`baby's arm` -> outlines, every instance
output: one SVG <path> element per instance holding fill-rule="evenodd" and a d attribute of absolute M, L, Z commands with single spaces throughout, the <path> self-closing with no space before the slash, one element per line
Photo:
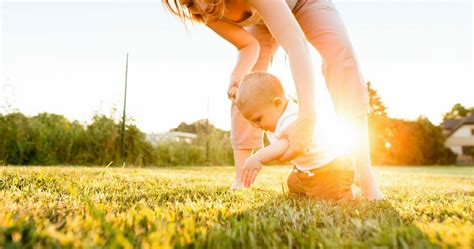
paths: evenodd
<path fill-rule="evenodd" d="M 242 169 L 243 170 L 242 175 L 241 182 L 243 182 L 245 187 L 249 187 L 254 182 L 256 177 L 261 169 L 263 163 L 267 163 L 273 160 L 277 159 L 287 150 L 288 146 L 288 140 L 284 139 L 280 139 L 269 145 L 260 150 L 246 160 Z"/>
<path fill-rule="evenodd" d="M 271 144 L 258 151 L 253 155 L 252 156 L 262 163 L 267 163 L 269 162 L 277 159 L 287 150 L 288 146 L 288 140 L 286 139 L 278 139 L 278 140 Z"/>

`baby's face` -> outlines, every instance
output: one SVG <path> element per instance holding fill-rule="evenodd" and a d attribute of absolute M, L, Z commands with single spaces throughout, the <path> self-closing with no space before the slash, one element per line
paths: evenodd
<path fill-rule="evenodd" d="M 246 118 L 251 124 L 251 125 L 262 130 L 274 132 L 278 121 L 283 111 L 282 104 L 260 101 L 256 101 L 256 103 L 252 105 L 250 104 L 240 106 L 239 110 L 245 119 Z"/>

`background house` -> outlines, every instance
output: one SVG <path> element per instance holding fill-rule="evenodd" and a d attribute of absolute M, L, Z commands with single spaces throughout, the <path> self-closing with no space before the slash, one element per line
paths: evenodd
<path fill-rule="evenodd" d="M 175 131 L 172 131 L 168 132 L 156 134 L 156 133 L 147 134 L 146 136 L 148 141 L 154 145 L 158 144 L 163 141 L 169 141 L 171 140 L 177 142 L 183 142 L 190 143 L 195 139 L 197 138 L 197 135 L 193 133 Z"/>
<path fill-rule="evenodd" d="M 451 119 L 445 120 L 442 124 L 444 134 L 446 138 L 445 146 L 451 149 L 458 157 L 458 162 L 463 163 L 474 163 L 474 113 L 466 117 L 457 119 Z"/>

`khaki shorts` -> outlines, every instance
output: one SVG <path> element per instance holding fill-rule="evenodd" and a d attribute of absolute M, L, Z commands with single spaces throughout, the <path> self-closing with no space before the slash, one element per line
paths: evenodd
<path fill-rule="evenodd" d="M 341 157 L 334 160 L 323 167 L 307 171 L 301 171 L 295 168 L 289 176 L 287 182 L 290 194 L 293 194 L 305 196 L 316 199 L 345 200 L 350 200 L 354 199 L 351 187 L 354 177 L 354 172 L 352 162 L 349 158 Z"/>

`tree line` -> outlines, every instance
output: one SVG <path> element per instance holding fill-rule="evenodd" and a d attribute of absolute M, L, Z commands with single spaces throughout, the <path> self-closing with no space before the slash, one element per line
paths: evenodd
<path fill-rule="evenodd" d="M 32 117 L 28 117 L 19 112 L 0 114 L 0 165 L 122 165 L 123 161 L 120 148 L 121 122 L 104 115 L 95 115 L 90 124 L 83 124 L 76 121 L 70 121 L 62 115 L 42 113 Z M 369 82 L 368 87 L 372 111 L 369 117 L 369 133 L 371 145 L 371 157 L 374 164 L 379 165 L 420 165 L 453 164 L 456 160 L 456 155 L 449 149 L 444 146 L 445 139 L 441 127 L 433 124 L 425 117 L 420 117 L 415 120 L 406 120 L 387 117 L 386 108 L 379 95 Z M 198 136 L 191 142 L 168 140 L 163 140 L 156 144 L 151 143 L 146 139 L 146 135 L 136 126 L 132 124 L 125 124 L 125 163 L 136 165 L 151 165 L 162 166 L 185 165 L 233 165 L 233 154 L 228 131 L 220 130 L 206 120 L 199 120 L 190 124 L 182 123 L 177 127 L 170 130 L 193 133 Z M 457 103 L 451 111 L 444 114 L 445 119 L 458 118 L 474 113 L 474 108 L 466 108 Z"/>
<path fill-rule="evenodd" d="M 183 141 L 165 140 L 155 145 L 146 139 L 146 135 L 136 126 L 132 124 L 125 124 L 125 158 L 123 159 L 121 153 L 121 122 L 115 120 L 104 115 L 94 115 L 91 124 L 86 125 L 75 121 L 70 121 L 62 115 L 43 113 L 30 117 L 18 112 L 14 112 L 6 115 L 0 114 L 0 165 L 121 165 L 124 161 L 128 164 L 139 165 L 203 165 L 207 164 L 218 165 L 228 165 L 233 163 L 231 146 L 228 138 L 230 133 L 219 129 L 203 120 L 201 120 L 189 125 L 184 123 L 172 130 L 190 132 L 198 135 L 194 142 L 188 143 Z"/>
<path fill-rule="evenodd" d="M 71 122 L 61 115 L 42 113 L 32 117 L 28 117 L 18 112 L 5 115 L 0 114 L 0 164 L 25 165 L 56 165 L 60 164 L 77 165 L 101 165 L 121 162 L 120 139 L 120 123 L 104 115 L 95 115 L 90 125 L 84 125 L 76 121 Z M 154 149 L 146 140 L 144 134 L 134 125 L 127 125 L 125 140 L 125 161 L 133 163 L 154 163 Z"/>
<path fill-rule="evenodd" d="M 443 134 L 443 127 L 432 124 L 426 117 L 421 116 L 415 120 L 406 120 L 387 117 L 386 108 L 376 90 L 373 89 L 371 83 L 368 81 L 369 100 L 372 111 L 369 117 L 369 133 L 371 149 L 371 158 L 374 164 L 381 165 L 440 165 L 455 164 L 457 155 L 448 148 L 444 146 L 445 138 Z M 444 114 L 444 119 L 450 119 L 456 117 L 456 104 L 451 111 Z"/>

